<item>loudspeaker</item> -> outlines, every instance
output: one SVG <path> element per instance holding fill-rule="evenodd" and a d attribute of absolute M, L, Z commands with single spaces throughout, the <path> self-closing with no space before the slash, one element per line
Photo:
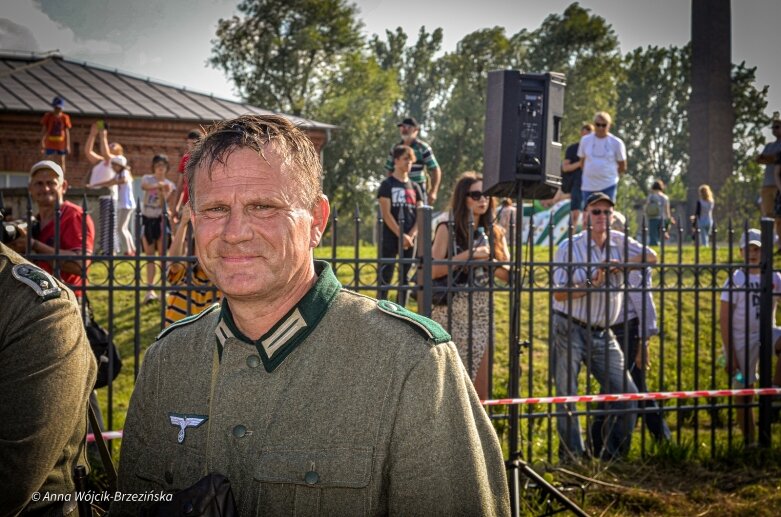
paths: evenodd
<path fill-rule="evenodd" d="M 484 189 L 491 196 L 513 197 L 517 195 L 517 187 L 521 187 L 524 199 L 549 199 L 555 194 L 561 183 L 561 149 L 560 134 L 563 112 L 565 81 L 564 76 L 558 73 L 524 74 L 514 70 L 501 70 L 488 72 L 484 152 Z"/>

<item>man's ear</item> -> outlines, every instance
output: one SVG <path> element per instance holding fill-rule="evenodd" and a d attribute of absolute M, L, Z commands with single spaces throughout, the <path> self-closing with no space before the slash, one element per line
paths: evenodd
<path fill-rule="evenodd" d="M 312 212 L 313 219 L 310 234 L 310 247 L 314 248 L 319 245 L 325 231 L 330 215 L 330 204 L 327 197 L 322 194 L 316 202 Z"/>
<path fill-rule="evenodd" d="M 69 185 L 68 181 L 67 179 L 63 179 L 62 187 L 62 191 L 63 195 L 67 192 Z"/>

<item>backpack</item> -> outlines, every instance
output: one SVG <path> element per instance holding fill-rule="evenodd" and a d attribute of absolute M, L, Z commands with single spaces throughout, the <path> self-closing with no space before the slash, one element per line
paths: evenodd
<path fill-rule="evenodd" d="M 645 209 L 645 214 L 650 218 L 660 218 L 662 211 L 662 201 L 660 196 L 656 194 L 651 194 L 648 198 Z"/>

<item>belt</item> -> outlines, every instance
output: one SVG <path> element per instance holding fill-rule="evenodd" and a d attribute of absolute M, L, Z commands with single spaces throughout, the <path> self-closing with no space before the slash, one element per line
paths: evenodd
<path fill-rule="evenodd" d="M 586 323 L 573 317 L 571 319 L 572 323 L 577 325 L 587 330 L 594 332 L 605 332 L 606 330 L 610 330 L 610 327 L 603 327 L 591 324 Z M 553 309 L 553 313 L 569 320 L 570 316 L 562 311 L 554 310 Z"/>

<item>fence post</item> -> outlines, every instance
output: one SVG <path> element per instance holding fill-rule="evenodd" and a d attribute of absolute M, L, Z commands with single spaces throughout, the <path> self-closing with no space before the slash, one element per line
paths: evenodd
<path fill-rule="evenodd" d="M 761 388 L 772 387 L 772 362 L 773 354 L 772 329 L 774 325 L 773 316 L 773 265 L 774 239 L 774 220 L 770 218 L 761 218 L 761 238 L 762 244 L 760 266 L 760 312 L 759 316 L 760 324 L 760 378 L 759 383 Z M 759 400 L 759 442 L 761 447 L 770 447 L 771 443 L 772 401 L 771 397 L 761 396 Z M 750 372 L 746 376 L 750 378 Z"/>
<path fill-rule="evenodd" d="M 432 297 L 433 282 L 432 277 L 432 218 L 433 210 L 431 206 L 425 205 L 417 208 L 418 242 L 418 255 L 423 259 L 417 264 L 421 274 L 416 273 L 415 278 L 416 282 L 422 282 L 422 291 L 418 291 L 418 313 L 428 317 L 431 315 Z M 416 285 L 414 289 L 420 289 L 420 285 Z"/>

